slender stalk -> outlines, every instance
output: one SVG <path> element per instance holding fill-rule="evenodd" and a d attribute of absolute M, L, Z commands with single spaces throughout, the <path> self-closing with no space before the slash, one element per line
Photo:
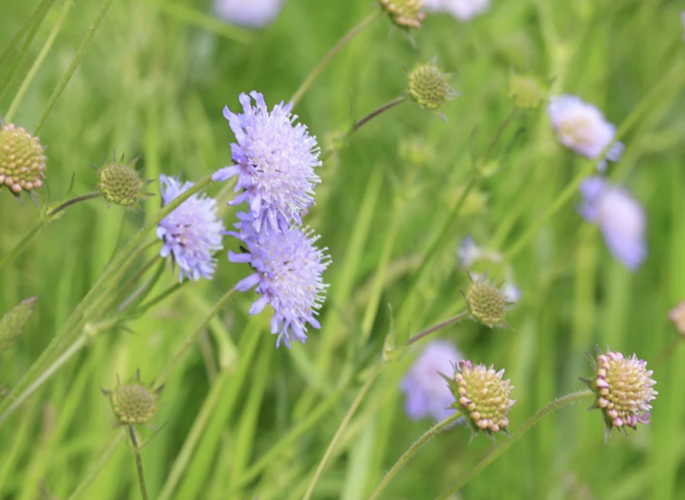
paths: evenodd
<path fill-rule="evenodd" d="M 380 497 L 381 493 L 394 477 L 422 447 L 437 435 L 448 428 L 450 425 L 463 416 L 460 412 L 455 412 L 445 419 L 435 425 L 424 434 L 403 454 L 386 474 L 370 496 L 368 500 L 374 500 Z"/>
<path fill-rule="evenodd" d="M 0 269 L 17 255 L 33 238 L 47 223 L 45 220 L 39 219 L 26 236 L 4 257 L 0 261 Z"/>
<path fill-rule="evenodd" d="M 66 87 L 80 63 L 97 32 L 109 8 L 114 0 L 105 0 L 93 23 L 90 27 L 88 32 L 68 70 L 55 89 L 44 109 L 34 129 L 34 135 L 38 134 L 57 101 Z M 68 0 L 64 3 L 71 4 L 70 0 Z"/>
<path fill-rule="evenodd" d="M 7 122 L 11 122 L 23 98 L 50 50 L 55 39 L 59 33 L 71 5 L 71 0 L 64 0 L 64 5 L 56 23 L 53 27 L 44 45 L 17 92 L 6 114 L 5 119 Z"/>
<path fill-rule="evenodd" d="M 77 488 L 67 500 L 77 500 L 91 485 L 112 457 L 126 437 L 126 432 L 122 429 L 89 472 L 85 479 L 81 482 Z"/>
<path fill-rule="evenodd" d="M 144 299 L 162 274 L 165 267 L 166 261 L 156 253 L 148 262 L 139 268 L 133 276 L 132 276 L 120 287 L 123 292 L 119 295 L 127 294 L 149 269 L 156 263 L 159 264 L 152 277 L 147 280 L 134 291 L 131 295 L 121 302 L 118 308 L 118 312 L 122 312 L 131 306 L 140 302 Z M 119 299 L 117 296 L 108 306 L 107 310 L 111 309 Z"/>
<path fill-rule="evenodd" d="M 135 309 L 134 311 L 134 315 L 141 315 L 145 312 L 150 308 L 157 304 L 183 287 L 189 280 L 184 280 L 186 281 L 176 283 Z"/>
<path fill-rule="evenodd" d="M 137 474 L 141 493 L 142 500 L 148 500 L 148 497 L 143 468 L 142 459 L 140 453 L 140 449 L 135 430 L 132 425 L 127 425 L 131 441 L 136 463 Z"/>
<path fill-rule="evenodd" d="M 154 382 L 153 387 L 158 388 L 164 384 L 170 373 L 182 359 L 195 342 L 199 336 L 206 328 L 213 317 L 218 314 L 231 299 L 236 292 L 235 288 L 233 288 L 225 293 L 202 320 L 184 343 L 179 350 L 163 369 Z"/>
<path fill-rule="evenodd" d="M 340 49 L 343 47 L 359 33 L 375 21 L 381 17 L 383 11 L 379 10 L 369 16 L 343 36 L 325 56 L 311 72 L 296 91 L 291 99 L 293 106 L 296 106 L 304 94 L 310 87 L 325 67 Z"/>
<path fill-rule="evenodd" d="M 377 116 L 390 109 L 398 105 L 407 101 L 408 97 L 405 95 L 404 95 L 392 100 L 384 105 L 376 109 L 360 120 L 356 122 L 348 135 L 350 135 L 360 129 L 364 125 Z"/>
<path fill-rule="evenodd" d="M 565 405 L 579 402 L 595 398 L 593 391 L 587 390 L 581 392 L 570 394 L 557 399 L 539 410 L 506 439 L 502 442 L 487 455 L 475 466 L 450 486 L 439 496 L 437 500 L 446 500 L 449 498 L 489 465 L 502 455 L 526 432 L 542 419 L 549 414 Z"/>
<path fill-rule="evenodd" d="M 486 164 L 490 158 L 493 152 L 496 145 L 499 141 L 505 131 L 517 116 L 519 112 L 518 108 L 514 108 L 500 125 L 497 130 L 495 134 L 490 142 L 482 159 L 481 164 Z"/>
<path fill-rule="evenodd" d="M 47 213 L 48 220 L 50 219 L 63 210 L 77 203 L 88 200 L 97 198 L 103 195 L 98 191 L 79 196 L 66 201 L 56 207 Z"/>
<path fill-rule="evenodd" d="M 323 471 L 331 457 L 334 449 L 355 412 L 376 378 L 385 364 L 384 360 L 381 358 L 374 368 L 372 372 L 360 390 L 338 428 L 325 453 L 305 494 L 303 500 L 308 500 L 310 499 Z"/>
<path fill-rule="evenodd" d="M 469 318 L 470 314 L 467 310 L 428 328 L 420 332 L 413 336 L 408 340 L 407 345 L 408 346 L 412 344 L 426 336 L 434 332 L 452 324 L 456 323 Z"/>

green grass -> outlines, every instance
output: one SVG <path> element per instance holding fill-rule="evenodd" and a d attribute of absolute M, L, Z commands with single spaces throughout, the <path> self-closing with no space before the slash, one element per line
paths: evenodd
<path fill-rule="evenodd" d="M 579 406 L 566 407 L 540 423 L 454 498 L 658 500 L 685 498 L 685 399 L 685 348 L 673 348 L 658 367 L 653 363 L 677 335 L 666 314 L 685 294 L 684 72 L 669 76 L 685 59 L 680 7 L 668 0 L 495 2 L 489 12 L 465 24 L 445 15 L 429 15 L 422 28 L 406 36 L 383 17 L 339 52 L 298 104 L 297 113 L 325 148 L 337 130 L 405 92 L 405 69 L 436 56 L 461 96 L 443 109 L 447 122 L 409 102 L 371 121 L 321 167 L 317 201 L 307 218 L 334 260 L 324 277 L 330 285 L 319 331 L 310 330 L 307 344 L 275 350 L 266 314 L 247 316 L 254 292 L 242 293 L 211 322 L 207 333 L 168 378 L 153 425 L 162 431 L 140 430 L 151 441 L 141 453 L 150 496 L 168 499 L 301 499 L 326 449 L 382 349 L 390 324 L 390 303 L 398 336 L 413 334 L 463 310 L 462 290 L 468 281 L 454 254 L 461 237 L 471 235 L 486 248 L 495 236 L 498 250 L 506 252 L 535 224 L 588 163 L 557 143 L 544 109 L 519 115 L 495 148 L 490 164 L 494 173 L 478 181 L 454 221 L 450 215 L 472 175 L 472 150 L 480 157 L 512 106 L 506 95 L 509 76 L 516 71 L 551 83 L 551 96 L 569 92 L 597 105 L 618 128 L 648 98 L 637 120 L 626 132 L 624 158 L 609 169 L 611 179 L 624 183 L 647 208 L 649 259 L 635 275 L 611 258 L 598 231 L 577 216 L 575 194 L 534 233 L 510 263 L 524 297 L 507 319 L 515 330 L 487 329 L 469 321 L 450 326 L 436 335 L 454 340 L 470 360 L 503 367 L 515 386 L 512 429 L 554 398 L 583 388 L 577 377 L 591 375 L 584 353 L 605 346 L 649 360 L 658 384 L 651 425 L 626 438 L 615 433 L 605 446 L 600 415 Z M 270 105 L 288 99 L 332 45 L 376 8 L 369 0 L 289 0 L 277 21 L 265 31 L 246 32 L 213 20 L 206 0 L 115 0 L 84 58 L 40 131 L 41 142 L 47 147 L 50 202 L 63 199 L 75 174 L 73 196 L 93 191 L 96 166 L 116 152 L 139 160 L 145 178 L 178 173 L 195 181 L 230 163 L 231 132 L 221 113 L 225 104 L 235 110 L 240 92 L 261 91 Z M 141 371 L 143 380 L 152 382 L 217 300 L 249 271 L 229 263 L 222 252 L 215 280 L 189 283 L 124 329 L 96 337 L 0 426 L 0 499 L 37 499 L 41 483 L 61 500 L 73 493 L 119 433 L 107 399 L 99 392 Z M 0 384 L 15 385 L 53 338 L 117 252 L 160 207 L 156 182 L 142 216 L 96 199 L 79 204 L 43 229 L 15 260 L 0 270 L 0 315 L 27 297 L 38 296 L 36 311 L 15 349 L 2 355 Z M 385 367 L 344 432 L 311 498 L 365 500 L 397 458 L 433 424 L 429 419 L 413 423 L 405 416 L 398 384 L 414 357 L 413 351 Z M 457 426 L 428 443 L 389 485 L 383 499 L 433 499 L 493 448 L 490 440 Z M 76 1 L 12 120 L 32 130 L 87 34 L 102 3 Z M 139 498 L 133 451 L 121 443 L 82 498 L 101 500 Z M 29 201 L 20 206 L 7 190 L 0 190 L 0 258 L 8 253 L 36 222 L 41 211 Z M 64 2 L 57 0 L 47 14 L 0 103 L 0 114 L 5 114 L 59 16 Z M 7 45 L 40 2 L 4 0 L 0 6 L 0 51 Z M 417 266 L 447 223 L 450 233 L 417 279 Z M 176 283 L 177 273 L 167 268 L 152 295 Z M 222 217 L 231 225 L 235 212 L 222 193 Z M 157 253 L 156 246 L 135 262 L 138 267 Z M 226 237 L 224 245 L 237 251 L 237 240 Z M 505 162 L 505 148 L 520 133 Z M 37 203 L 46 202 L 48 191 L 42 188 Z"/>

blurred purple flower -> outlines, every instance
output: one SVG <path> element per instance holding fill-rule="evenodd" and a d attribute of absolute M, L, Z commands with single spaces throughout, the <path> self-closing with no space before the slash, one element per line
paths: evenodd
<path fill-rule="evenodd" d="M 484 12 L 490 7 L 490 0 L 423 0 L 424 7 L 427 11 L 440 12 L 445 12 L 450 14 L 455 18 L 462 21 L 467 21 Z"/>
<path fill-rule="evenodd" d="M 563 145 L 590 159 L 596 158 L 613 139 L 616 132 L 615 126 L 607 121 L 599 109 L 591 104 L 584 103 L 579 97 L 570 95 L 563 95 L 552 99 L 548 107 L 548 111 L 552 125 L 556 132 L 559 140 Z M 622 143 L 616 142 L 606 155 L 606 159 L 612 161 L 618 161 L 624 148 Z M 598 165 L 598 169 L 603 170 L 607 163 L 603 160 Z"/>
<path fill-rule="evenodd" d="M 280 12 L 283 4 L 285 0 L 215 0 L 214 5 L 214 11 L 217 16 L 229 23 L 247 27 L 262 27 L 267 25 L 274 21 Z"/>
<path fill-rule="evenodd" d="M 623 262 L 630 270 L 634 271 L 638 269 L 647 255 L 645 236 L 646 217 L 642 207 L 627 191 L 620 187 L 612 185 L 600 177 L 593 177 L 586 179 L 579 188 L 584 201 L 579 208 L 580 215 L 588 221 L 599 226 L 608 247 L 613 256 Z"/>
<path fill-rule="evenodd" d="M 165 258 L 172 254 L 174 261 L 180 267 L 180 280 L 183 280 L 184 275 L 193 280 L 199 280 L 201 276 L 211 280 L 217 263 L 213 253 L 222 249 L 222 236 L 224 229 L 223 223 L 218 216 L 216 200 L 203 194 L 194 194 L 163 219 L 159 224 L 156 231 L 157 237 L 165 242 L 160 252 L 161 256 Z M 192 182 L 181 183 L 178 178 L 168 177 L 162 174 L 160 178 L 160 190 L 163 204 L 166 205 L 192 186 Z"/>
<path fill-rule="evenodd" d="M 447 383 L 438 373 L 439 372 L 451 377 L 454 372 L 454 364 L 458 363 L 463 357 L 452 342 L 441 340 L 434 340 L 427 344 L 423 351 L 417 358 L 409 371 L 400 384 L 400 389 L 406 395 L 405 410 L 409 418 L 417 420 L 430 415 L 437 421 L 443 420 L 453 413 L 454 409 L 449 408 L 455 401 Z"/>
<path fill-rule="evenodd" d="M 305 125 L 293 123 L 298 116 L 289 114 L 293 103 L 285 105 L 281 102 L 269 113 L 262 95 L 254 90 L 250 95 L 257 105 L 253 107 L 249 96 L 243 93 L 239 99 L 243 107 L 243 114 L 234 114 L 225 106 L 224 115 L 235 135 L 237 143 L 231 144 L 232 158 L 236 165 L 225 167 L 216 172 L 212 178 L 216 181 L 222 181 L 238 174 L 235 192 L 242 191 L 230 204 L 235 205 L 247 201 L 255 230 L 260 231 L 263 224 L 274 230 L 286 230 L 288 225 L 293 222 L 301 225 L 301 217 L 313 202 L 313 188 L 320 180 L 313 170 L 322 164 L 318 158 L 320 151 L 315 138 L 310 136 Z"/>
<path fill-rule="evenodd" d="M 241 229 L 239 233 L 230 233 L 242 240 L 247 247 L 248 252 L 239 254 L 229 251 L 229 261 L 236 263 L 248 263 L 256 272 L 242 280 L 234 287 L 239 291 L 246 291 L 256 286 L 256 292 L 262 296 L 252 304 L 249 314 L 259 314 L 268 303 L 275 311 L 271 321 L 271 334 L 278 334 L 277 347 L 283 339 L 288 348 L 293 338 L 304 343 L 306 339 L 306 323 L 319 330 L 320 325 L 315 317 L 324 299 L 327 286 L 322 280 L 322 273 L 330 263 L 330 258 L 314 245 L 318 238 L 311 229 L 292 226 L 277 231 L 265 226 L 258 232 L 254 229 L 252 218 L 247 214 L 239 213 L 240 223 L 235 225 Z"/>

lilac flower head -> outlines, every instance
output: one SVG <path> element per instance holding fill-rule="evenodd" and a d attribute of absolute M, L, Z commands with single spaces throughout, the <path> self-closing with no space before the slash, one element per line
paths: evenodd
<path fill-rule="evenodd" d="M 490 0 L 424 0 L 424 7 L 427 11 L 442 12 L 448 13 L 458 20 L 463 21 L 467 21 L 489 9 L 490 4 Z"/>
<path fill-rule="evenodd" d="M 202 194 L 194 194 L 163 219 L 159 224 L 156 231 L 157 237 L 165 242 L 160 253 L 164 259 L 171 254 L 180 268 L 180 278 L 182 281 L 185 274 L 189 279 L 198 280 L 202 277 L 212 279 L 216 264 L 216 260 L 212 254 L 222 249 L 222 236 L 224 229 L 223 222 L 218 218 L 217 201 Z M 160 188 L 163 204 L 166 205 L 192 186 L 192 182 L 181 183 L 178 179 L 169 177 L 162 174 L 160 178 Z"/>
<path fill-rule="evenodd" d="M 276 19 L 282 7 L 284 0 L 215 0 L 214 5 L 214 11 L 217 16 L 229 23 L 247 27 L 262 27 L 267 25 Z"/>
<path fill-rule="evenodd" d="M 269 303 L 275 311 L 270 324 L 272 334 L 278 334 L 277 345 L 283 340 L 288 348 L 293 338 L 304 343 L 306 339 L 306 323 L 317 329 L 321 326 L 315 317 L 322 304 L 327 286 L 322 280 L 322 273 L 330 263 L 330 258 L 314 245 L 319 236 L 313 236 L 311 229 L 292 226 L 279 231 L 265 226 L 259 233 L 253 229 L 251 217 L 247 214 L 238 214 L 243 221 L 236 226 L 241 227 L 241 233 L 230 233 L 243 240 L 249 252 L 237 254 L 229 250 L 229 261 L 237 263 L 248 263 L 256 272 L 237 283 L 235 288 L 239 291 L 246 291 L 255 286 L 260 298 L 251 305 L 250 314 L 258 314 Z"/>
<path fill-rule="evenodd" d="M 301 217 L 313 202 L 313 188 L 320 180 L 313 170 L 322 164 L 318 158 L 320 151 L 315 138 L 310 136 L 305 125 L 294 123 L 298 116 L 289 114 L 293 103 L 285 105 L 281 102 L 269 112 L 262 95 L 254 91 L 250 93 L 256 104 L 253 108 L 251 98 L 243 92 L 239 99 L 243 107 L 243 114 L 235 114 L 225 107 L 223 113 L 236 137 L 237 143 L 231 144 L 234 165 L 222 168 L 214 174 L 213 179 L 221 181 L 238 174 L 235 192 L 242 191 L 230 204 L 235 205 L 246 201 L 249 205 L 249 212 L 253 219 L 253 225 L 258 232 L 264 223 L 276 230 L 285 230 L 292 221 L 301 225 Z"/>
<path fill-rule="evenodd" d="M 615 126 L 607 121 L 599 109 L 591 104 L 584 103 L 579 97 L 570 95 L 563 95 L 552 99 L 548 107 L 548 111 L 552 125 L 556 132 L 559 140 L 563 145 L 590 159 L 596 158 L 613 139 L 616 132 Z M 606 155 L 606 159 L 613 161 L 618 161 L 623 151 L 623 144 L 619 142 L 615 144 Z M 598 166 L 601 171 L 606 167 L 603 160 Z"/>
<path fill-rule="evenodd" d="M 445 381 L 438 372 L 449 374 L 453 373 L 453 365 L 459 362 L 463 357 L 453 343 L 443 340 L 434 340 L 426 345 L 425 349 L 417 358 L 409 371 L 400 384 L 400 389 L 406 395 L 405 410 L 409 418 L 418 420 L 430 414 L 437 421 L 445 419 L 455 411 L 449 407 L 454 403 L 455 399 Z"/>
<path fill-rule="evenodd" d="M 647 256 L 647 251 L 645 239 L 645 228 L 646 224 L 644 210 L 635 199 L 624 189 L 610 184 L 605 180 L 599 177 L 592 177 L 585 180 L 579 188 L 584 201 L 579 208 L 579 214 L 589 222 L 596 224 L 600 227 L 605 241 L 610 251 L 614 257 L 620 260 L 632 271 L 637 270 Z"/>

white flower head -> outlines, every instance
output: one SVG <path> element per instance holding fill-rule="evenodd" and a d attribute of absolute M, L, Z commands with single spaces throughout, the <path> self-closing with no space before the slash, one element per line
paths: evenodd
<path fill-rule="evenodd" d="M 274 21 L 280 12 L 283 4 L 285 0 L 215 0 L 214 5 L 214 11 L 217 16 L 229 23 L 247 27 L 263 27 Z"/>
<path fill-rule="evenodd" d="M 428 11 L 448 13 L 458 20 L 463 21 L 469 21 L 474 17 L 486 11 L 490 6 L 490 0 L 424 0 L 424 8 Z"/>

